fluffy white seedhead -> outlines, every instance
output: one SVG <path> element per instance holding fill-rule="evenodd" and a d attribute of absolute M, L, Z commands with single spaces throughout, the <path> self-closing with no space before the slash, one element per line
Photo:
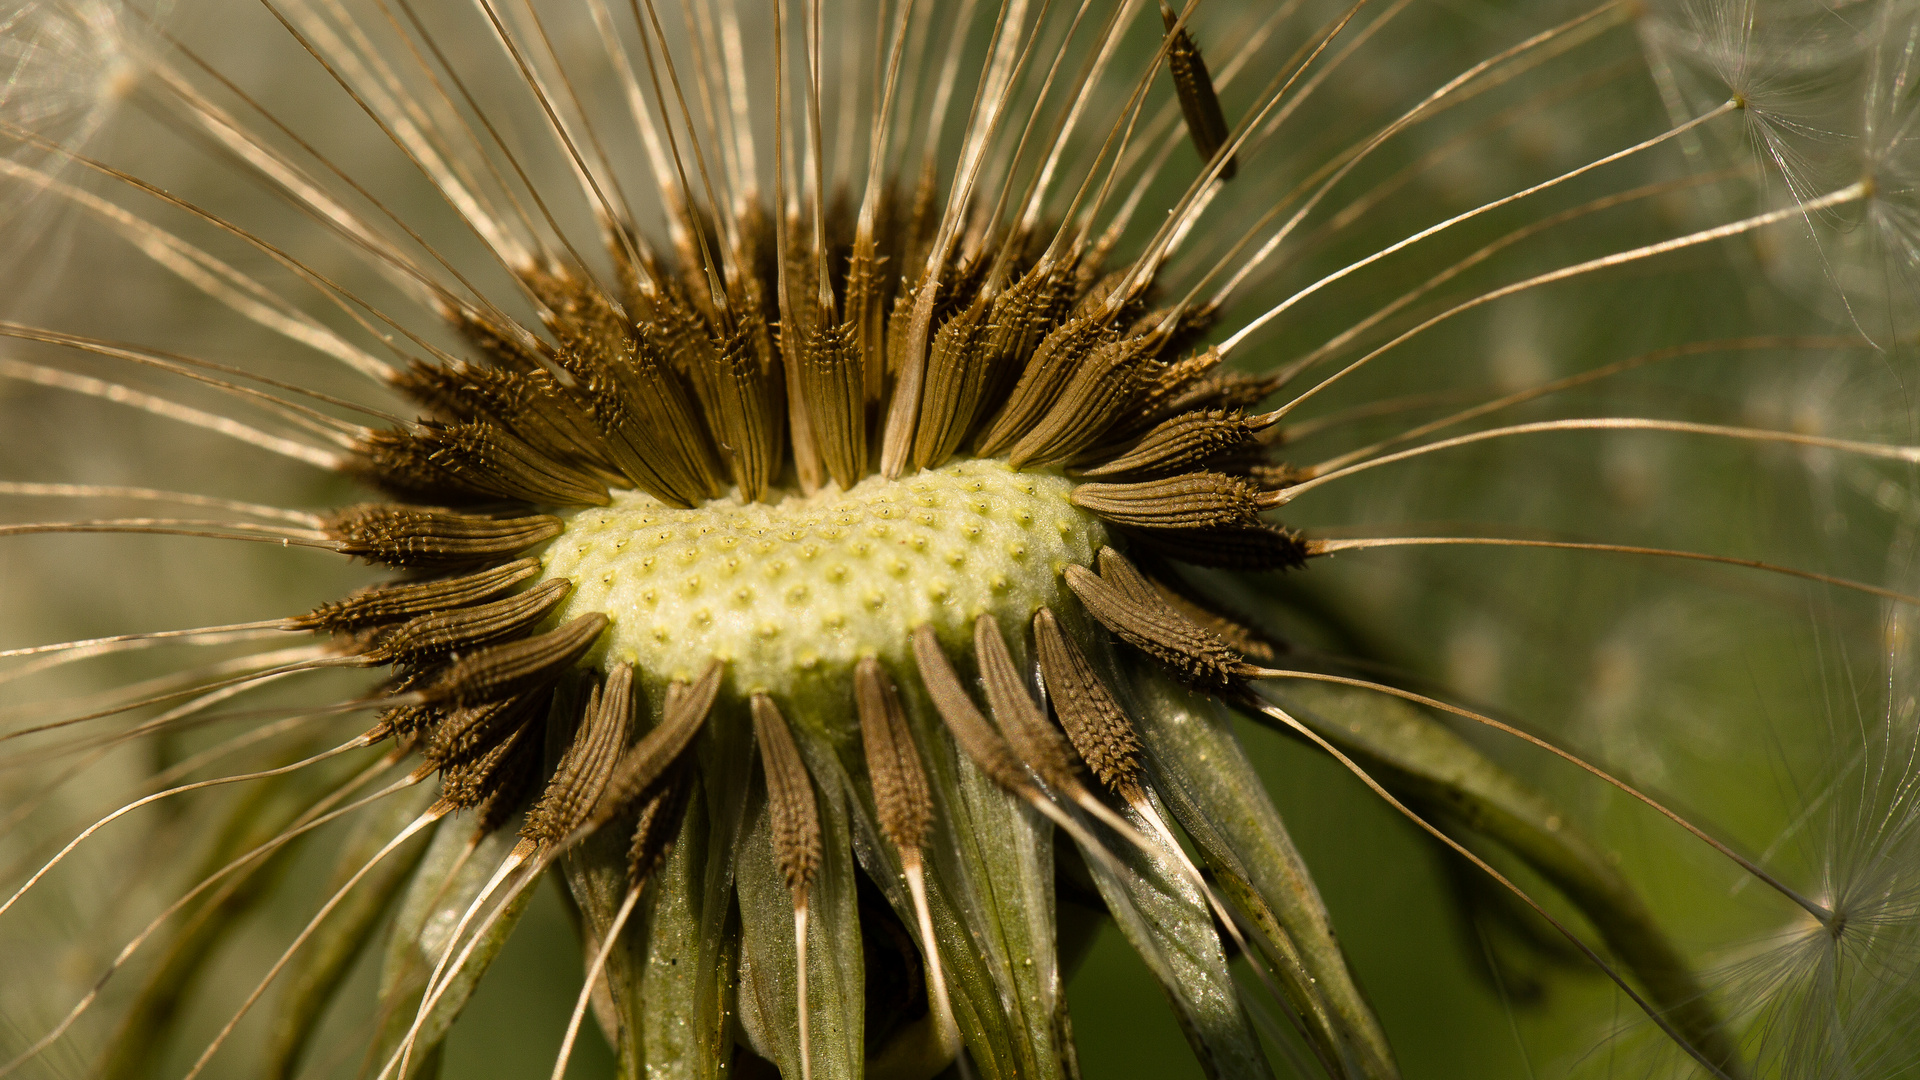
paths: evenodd
<path fill-rule="evenodd" d="M 1652 75 L 1672 116 L 1732 98 L 1740 103 L 1744 122 L 1701 135 L 1688 150 L 1717 167 L 1749 170 L 1762 181 L 1754 193 L 1765 208 L 1806 203 L 1825 190 L 1866 178 L 1873 184 L 1871 198 L 1842 213 L 1809 213 L 1804 228 L 1753 242 L 1752 262 L 1778 281 L 1884 348 L 1910 338 L 1920 319 L 1914 300 L 1920 280 L 1920 204 L 1914 200 L 1920 169 L 1920 131 L 1915 80 L 1920 77 L 1920 5 L 1910 0 L 1878 0 L 1840 5 L 1791 0 L 1656 0 L 1639 24 Z"/>
<path fill-rule="evenodd" d="M 131 54 L 125 15 L 109 0 L 28 0 L 13 11 L 0 10 L 0 145 L 14 162 L 40 166 L 57 166 L 65 151 L 76 151 L 97 134 L 134 84 L 138 65 Z M 19 204 L 0 201 L 0 223 L 17 215 Z M 27 185 L 11 185 L 10 196 L 31 188 Z"/>

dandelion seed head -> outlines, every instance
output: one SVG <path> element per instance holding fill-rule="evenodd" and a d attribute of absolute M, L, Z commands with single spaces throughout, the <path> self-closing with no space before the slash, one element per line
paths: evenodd
<path fill-rule="evenodd" d="M 152 488 L 5 486 L 6 499 L 107 500 L 125 516 L 30 520 L 0 530 L 153 534 L 376 566 L 365 589 L 202 633 L 47 646 L 0 656 L 24 680 L 159 654 L 158 681 L 35 699 L 3 717 L 46 726 L 10 764 L 114 756 L 78 860 L 22 863 L 58 888 L 148 807 L 209 805 L 231 785 L 277 799 L 205 834 L 293 845 L 316 814 L 362 814 L 310 923 L 242 975 L 219 1037 L 168 1052 L 161 1024 L 108 1034 L 90 998 L 23 1035 L 25 1057 L 91 1040 L 118 1062 L 186 1053 L 192 1070 L 237 1068 L 259 1013 L 278 1007 L 267 1072 L 331 1068 L 322 1022 L 357 948 L 386 935 L 365 1072 L 403 1077 L 448 1053 L 448 1033 L 547 876 L 561 879 L 587 961 L 554 1073 L 562 1075 L 589 1010 L 629 1071 L 936 1074 L 962 1055 L 985 1076 L 1068 1076 L 1075 1060 L 1059 911 L 1104 909 L 1211 1070 L 1262 1078 L 1276 1053 L 1339 1076 L 1393 1077 L 1407 1008 L 1400 968 L 1343 948 L 1355 907 L 1315 883 L 1325 864 L 1415 874 L 1424 863 L 1364 853 L 1331 776 L 1412 821 L 1422 844 L 1510 891 L 1428 904 L 1556 918 L 1524 863 L 1587 920 L 1552 932 L 1596 979 L 1567 975 L 1580 1024 L 1620 1003 L 1709 1071 L 1742 1056 L 1739 991 L 1690 974 L 1709 916 L 1684 906 L 1742 866 L 1794 938 L 1907 921 L 1869 874 L 1805 891 L 1669 811 L 1697 861 L 1583 839 L 1606 799 L 1506 767 L 1564 741 L 1601 783 L 1685 786 L 1712 810 L 1743 801 L 1759 754 L 1733 714 L 1738 650 L 1816 588 L 1897 604 L 1910 598 L 1792 545 L 1918 453 L 1807 375 L 1757 394 L 1755 366 L 1864 356 L 1858 337 L 1812 339 L 1742 259 L 1830 305 L 1860 271 L 1836 232 L 1897 206 L 1841 146 L 1862 123 L 1857 69 L 1893 32 L 1848 35 L 1832 11 L 1716 3 L 1545 9 L 1483 27 L 1433 5 L 859 4 L 387 4 L 276 0 L 255 18 L 271 43 L 150 41 L 139 65 L 98 67 L 74 107 L 135 99 L 168 136 L 79 157 L 60 108 L 7 103 L 41 158 L 7 177 L 78 212 L 168 317 L 122 341 L 37 324 L 94 325 L 84 289 L 5 328 L 5 379 L 220 441 L 289 507 Z M 1235 710 L 1340 765 L 1284 790 L 1336 822 L 1303 859 L 1226 711 Z M 212 947 L 163 923 L 111 986 L 156 969 L 156 997 L 198 979 Z M 1737 513 L 1744 471 L 1815 479 L 1828 515 Z M 1487 947 L 1493 989 L 1437 978 L 1421 1012 L 1497 1005 L 1534 1033 Z M 160 903 L 256 881 L 225 846 Z M 1750 594 L 1639 570 L 1582 576 L 1608 559 L 1762 578 Z M 192 660 L 226 633 L 302 634 L 300 651 Z M 1525 710 L 1549 741 L 1458 702 Z M 1448 723 L 1530 738 L 1492 754 Z M 1386 941 L 1435 913 L 1398 901 Z"/>
<path fill-rule="evenodd" d="M 77 144 L 98 130 L 108 112 L 126 98 L 139 75 L 119 9 L 107 0 L 31 0 L 9 13 L 0 27 L 0 71 L 6 75 L 0 86 L 0 116 L 13 124 Z"/>

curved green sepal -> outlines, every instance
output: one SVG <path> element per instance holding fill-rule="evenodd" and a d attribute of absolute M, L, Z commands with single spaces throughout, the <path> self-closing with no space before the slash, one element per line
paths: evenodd
<path fill-rule="evenodd" d="M 1233 979 L 1205 895 L 1146 820 L 1129 808 L 1124 815 L 1151 847 L 1148 851 L 1100 829 L 1109 839 L 1112 862 L 1082 848 L 1086 868 L 1121 931 L 1158 980 L 1198 1060 L 1209 1078 L 1270 1080 L 1272 1072 Z"/>
<path fill-rule="evenodd" d="M 1354 979 L 1319 892 L 1218 701 L 1194 695 L 1152 666 L 1135 666 L 1130 680 L 1153 785 L 1199 848 L 1233 906 L 1244 913 L 1306 1033 L 1309 1046 L 1333 1076 L 1389 1080 L 1399 1072 L 1381 1025 Z"/>
<path fill-rule="evenodd" d="M 1593 925 L 1615 956 L 1628 968 L 1677 1030 L 1696 1048 L 1727 1070 L 1738 1071 L 1737 1054 L 1704 990 L 1630 884 L 1547 798 L 1507 772 L 1425 711 L 1397 698 L 1356 688 L 1303 682 L 1268 689 L 1293 715 L 1350 756 L 1386 787 L 1412 802 L 1436 811 L 1511 850 L 1564 894 Z"/>
<path fill-rule="evenodd" d="M 286 1080 L 296 1074 L 309 1043 L 325 1016 L 330 1001 L 376 932 L 384 915 L 412 876 L 427 850 L 427 842 L 438 828 L 438 822 L 387 856 L 335 908 L 292 961 L 277 1005 L 274 1026 L 262 1075 L 270 1080 Z M 360 822 L 346 842 L 326 887 L 329 897 L 398 833 L 429 807 L 438 795 L 433 785 L 421 784 L 391 798 L 373 815 Z"/>
<path fill-rule="evenodd" d="M 409 885 L 396 916 L 381 975 L 377 1018 L 378 1034 L 371 1053 L 376 1076 L 395 1055 L 415 1021 L 428 979 L 447 949 L 454 930 L 513 847 L 517 837 L 503 829 L 481 840 L 469 855 L 470 830 L 459 828 L 458 818 L 453 826 L 440 829 Z M 532 897 L 537 880 L 516 892 L 489 926 L 485 913 L 472 919 L 462 933 L 465 940 L 485 926 L 482 939 L 458 971 L 442 975 L 449 985 L 418 1029 L 406 1077 L 388 1073 L 397 1080 L 437 1076 L 440 1044 L 477 986 L 479 980 L 507 940 Z M 518 875 L 499 885 L 489 902 L 490 908 L 502 900 Z M 466 947 L 464 941 L 455 947 L 455 955 Z"/>
<path fill-rule="evenodd" d="M 808 890 L 807 959 L 810 1073 L 821 1080 L 859 1080 L 864 1074 L 864 969 L 848 817 L 838 776 L 822 775 L 814 763 L 824 755 L 808 752 L 822 834 L 822 858 Z M 794 931 L 794 896 L 783 880 L 774 852 L 771 816 L 763 787 L 756 787 L 745 832 L 734 856 L 742 927 L 738 985 L 739 1017 L 756 1051 L 777 1064 L 786 1080 L 799 1080 L 802 1074 L 798 1030 L 798 961 Z M 804 754 L 813 741 L 804 724 L 795 726 Z"/>

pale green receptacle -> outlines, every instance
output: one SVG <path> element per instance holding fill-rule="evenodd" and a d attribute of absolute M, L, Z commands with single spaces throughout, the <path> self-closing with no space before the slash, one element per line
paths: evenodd
<path fill-rule="evenodd" d="M 1090 562 L 1106 535 L 1099 521 L 1067 501 L 1072 483 L 1059 474 L 1015 471 L 997 460 L 965 460 L 894 481 L 872 476 L 845 493 L 836 489 L 749 505 L 729 497 L 692 509 L 675 509 L 636 492 L 616 492 L 614 505 L 568 513 L 566 530 L 543 555 L 545 577 L 565 577 L 576 585 L 557 619 L 604 611 L 613 622 L 596 655 L 602 664 L 627 661 L 655 679 L 692 679 L 716 659 L 726 661 L 732 690 L 792 695 L 808 684 L 835 682 L 864 655 L 907 664 L 909 631 L 929 623 L 944 640 L 969 638 L 974 618 L 991 612 L 1009 629 L 1023 624 L 1038 607 L 1063 602 L 1062 567 Z"/>

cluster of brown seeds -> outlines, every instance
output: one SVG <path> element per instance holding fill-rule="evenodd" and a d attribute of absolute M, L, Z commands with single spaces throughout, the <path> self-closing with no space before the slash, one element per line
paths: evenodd
<path fill-rule="evenodd" d="M 783 275 L 769 218 L 755 213 L 728 262 L 744 271 L 723 287 L 704 273 L 698 249 L 665 261 L 624 229 L 609 237 L 621 284 L 610 289 L 583 271 L 547 265 L 522 274 L 547 323 L 542 337 L 497 312 L 449 311 L 478 357 L 416 364 L 399 384 L 429 415 L 365 439 L 359 467 L 395 500 L 340 512 L 326 529 L 338 550 L 405 571 L 405 579 L 319 608 L 296 623 L 335 635 L 360 662 L 393 666 L 390 692 L 405 701 L 382 715 L 379 730 L 409 741 L 442 776 L 444 806 L 476 810 L 479 830 L 494 831 L 524 808 L 523 852 L 554 851 L 617 819 L 632 830 L 629 870 L 636 885 L 661 864 L 688 798 L 694 743 L 720 692 L 722 663 L 691 682 L 671 682 L 657 724 L 640 736 L 643 673 L 614 660 L 582 689 L 574 673 L 610 623 L 604 612 L 557 620 L 571 583 L 539 579 L 538 551 L 565 529 L 557 511 L 612 503 L 614 490 L 637 490 L 673 508 L 796 498 L 975 456 L 1076 478 L 1069 502 L 1098 518 L 1151 569 L 1167 558 L 1211 566 L 1278 570 L 1302 562 L 1302 543 L 1259 518 L 1286 470 L 1271 461 L 1273 419 L 1248 414 L 1272 383 L 1218 369 L 1218 353 L 1194 347 L 1209 313 L 1151 308 L 1152 274 L 1138 265 L 1107 272 L 1099 249 L 1043 250 L 1034 236 L 1001 236 L 978 259 L 952 258 L 912 281 L 879 268 L 925 264 L 931 247 L 926 185 L 899 222 L 889 199 L 870 234 L 829 217 L 824 251 L 790 243 Z M 913 636 L 917 675 L 960 750 L 999 785 L 1053 816 L 1048 790 L 1126 829 L 1078 780 L 1084 762 L 1125 804 L 1150 812 L 1131 724 L 1054 611 L 1034 612 L 1035 655 L 1065 738 L 1030 692 L 992 615 L 978 616 L 973 645 L 989 708 L 983 714 L 928 626 Z M 1195 684 L 1218 690 L 1255 669 L 1196 617 L 1255 641 L 1105 547 L 1097 570 L 1068 564 L 1064 581 L 1099 623 Z M 935 804 L 891 674 L 869 658 L 849 678 L 847 716 L 857 717 L 881 830 L 916 880 Z M 802 915 L 822 844 L 812 785 L 775 693 L 753 693 L 749 710 L 764 772 L 780 869 Z M 812 265 L 842 268 L 817 295 L 792 285 Z M 557 765 L 543 759 L 557 724 L 571 731 Z M 911 356 L 915 323 L 928 325 L 924 356 Z M 716 226 L 694 221 L 696 239 L 718 245 Z"/>
<path fill-rule="evenodd" d="M 655 671 L 596 646 L 617 614 L 566 606 L 575 582 L 543 570 L 542 550 L 568 530 L 567 513 L 641 493 L 669 514 L 845 493 L 876 474 L 891 482 L 966 456 L 1069 479 L 1067 500 L 1140 562 L 1095 539 L 1096 566 L 1054 565 L 1085 614 L 1192 684 L 1218 694 L 1256 672 L 1225 639 L 1262 651 L 1260 640 L 1178 588 L 1168 561 L 1261 571 L 1301 565 L 1305 545 L 1260 517 L 1290 473 L 1273 460 L 1277 416 L 1249 414 L 1276 382 L 1220 369 L 1220 353 L 1198 346 L 1215 317 L 1205 306 L 1154 307 L 1156 256 L 1114 268 L 1109 247 L 1070 230 L 978 224 L 955 236 L 930 165 L 907 197 L 884 185 L 855 216 L 843 198 L 782 220 L 751 198 L 724 212 L 679 208 L 670 256 L 624 224 L 606 229 L 611 285 L 574 258 L 520 266 L 515 276 L 545 326 L 542 335 L 495 307 L 447 300 L 442 310 L 471 352 L 415 362 L 392 381 L 425 415 L 361 439 L 353 467 L 393 501 L 347 509 L 325 523 L 329 547 L 403 572 L 403 577 L 290 620 L 289 627 L 333 634 L 350 661 L 394 669 L 375 735 L 396 737 L 441 776 L 439 812 L 473 810 L 480 836 L 525 813 L 514 860 L 552 860 L 586 834 L 614 825 L 629 834 L 627 873 L 634 891 L 663 865 L 698 777 L 696 746 L 711 716 L 751 718 L 777 869 L 794 899 L 802 1073 L 807 1071 L 806 919 L 825 841 L 815 784 L 779 687 L 735 687 L 743 701 L 721 708 L 725 656 L 698 673 Z M 926 961 L 929 977 L 917 992 L 950 1054 L 958 1045 L 924 880 L 937 808 L 924 754 L 954 752 L 1099 855 L 1099 844 L 1056 798 L 1142 844 L 1140 833 L 1081 782 L 1086 771 L 1179 852 L 1149 795 L 1134 726 L 1073 631 L 1082 613 L 1059 615 L 1037 596 L 1014 616 L 1032 619 L 1032 639 L 1009 646 L 1004 613 L 961 612 L 942 631 L 922 623 L 894 655 L 916 679 L 869 655 L 845 672 L 842 711 L 862 747 L 876 822 L 912 890 L 918 940 L 891 926 Z M 1233 174 L 1226 124 L 1199 52 L 1168 10 L 1168 61 L 1195 144 L 1221 179 Z M 951 746 L 936 749 L 909 719 L 902 689 L 933 706 Z M 972 630 L 958 668 L 941 639 L 957 625 Z M 1035 658 L 1037 683 L 1024 674 L 1015 652 Z"/>
<path fill-rule="evenodd" d="M 1285 469 L 1269 461 L 1271 421 L 1244 412 L 1271 388 L 1265 380 L 1218 370 L 1214 352 L 1189 348 L 1207 318 L 1147 307 L 1151 279 L 1135 266 L 1104 274 L 1099 251 L 1010 256 L 1038 245 L 1008 236 L 987 261 L 950 263 L 918 285 L 850 272 L 832 281 L 834 299 L 852 312 L 892 308 L 869 336 L 851 319 L 834 328 L 788 334 L 775 302 L 785 279 L 766 261 L 721 298 L 701 278 L 647 253 L 621 264 L 621 288 L 611 291 L 584 274 L 551 268 L 526 273 L 527 288 L 542 300 L 550 341 L 485 313 L 455 315 L 482 359 L 416 365 L 402 385 L 432 415 L 366 440 L 362 465 L 376 482 L 406 501 L 352 508 L 328 527 L 339 550 L 412 572 L 416 578 L 317 609 L 303 624 L 347 635 L 365 661 L 396 666 L 395 690 L 421 699 L 386 716 L 394 732 L 419 735 L 423 753 L 460 782 L 448 797 L 485 802 L 497 790 L 524 790 L 533 754 L 512 752 L 528 722 L 544 717 L 554 684 L 591 648 L 605 618 L 542 627 L 568 591 L 564 580 L 524 588 L 538 564 L 523 555 L 560 534 L 561 520 L 538 512 L 610 502 L 610 489 L 635 488 L 671 506 L 691 508 L 716 499 L 776 500 L 829 483 L 849 487 L 882 465 L 883 392 L 904 386 L 905 340 L 922 293 L 938 293 L 907 460 L 913 468 L 937 467 L 957 453 L 1003 457 L 1016 468 L 1061 470 L 1082 478 L 1069 497 L 1145 554 L 1207 565 L 1271 570 L 1300 564 L 1302 544 L 1259 518 Z M 1092 613 L 1126 640 L 1198 681 L 1219 685 L 1234 674 L 1235 654 L 1109 550 L 1099 575 L 1071 566 L 1066 579 Z M 875 234 L 911 238 L 874 262 L 911 265 L 925 255 L 926 229 L 914 223 Z M 857 237 L 845 233 L 829 243 L 827 265 L 860 266 Z M 553 789 L 535 819 L 547 821 L 549 803 L 579 798 Z M 607 688 L 601 711 L 632 692 Z M 744 245 L 748 252 L 772 249 L 763 234 Z M 609 246 L 617 254 L 634 246 L 630 234 Z M 598 737 L 589 707 L 581 731 Z"/>

